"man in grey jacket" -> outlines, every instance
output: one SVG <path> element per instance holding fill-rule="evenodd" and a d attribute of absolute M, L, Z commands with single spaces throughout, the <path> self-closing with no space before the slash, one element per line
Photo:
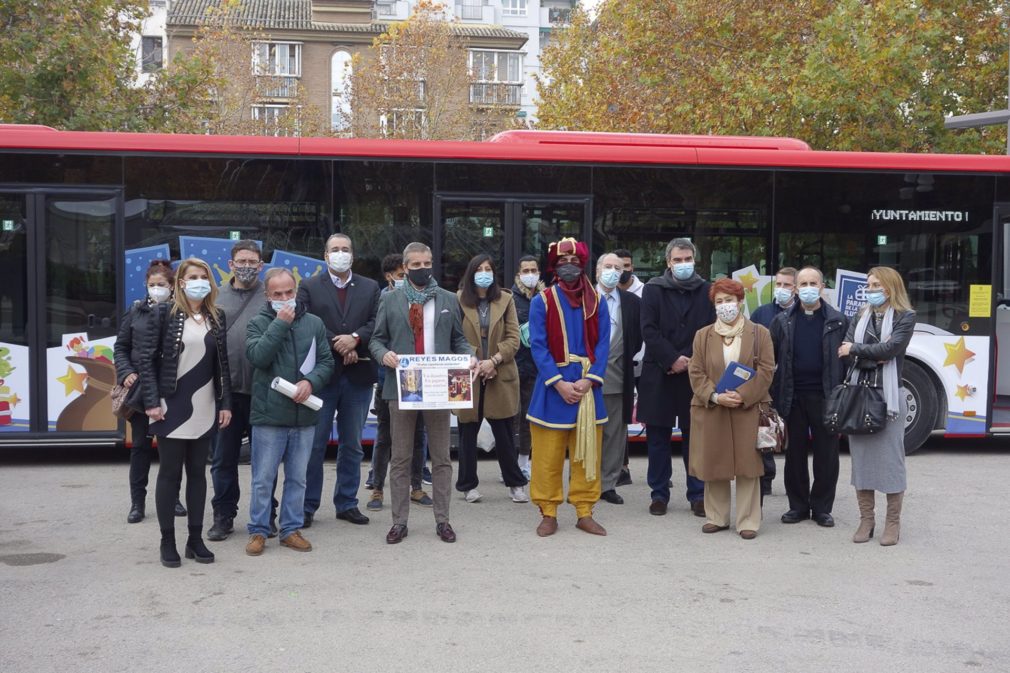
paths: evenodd
<path fill-rule="evenodd" d="M 217 306 L 225 313 L 227 329 L 226 337 L 232 390 L 232 422 L 216 435 L 211 473 L 214 490 L 213 506 L 213 524 L 206 537 L 213 541 L 225 540 L 233 531 L 233 521 L 237 513 L 240 491 L 238 473 L 238 462 L 243 437 L 251 431 L 249 419 L 252 388 L 252 368 L 246 357 L 246 332 L 249 321 L 263 308 L 263 286 L 258 276 L 262 268 L 262 259 L 259 245 L 253 240 L 240 240 L 234 244 L 228 264 L 233 277 L 219 287 Z"/>

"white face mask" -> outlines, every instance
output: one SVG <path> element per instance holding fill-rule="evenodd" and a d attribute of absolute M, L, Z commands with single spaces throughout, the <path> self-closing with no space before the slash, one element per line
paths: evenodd
<path fill-rule="evenodd" d="M 187 297 L 195 301 L 203 300 L 211 291 L 210 281 L 204 279 L 184 280 L 185 285 L 183 289 Z"/>
<path fill-rule="evenodd" d="M 328 263 L 331 269 L 337 273 L 344 273 L 351 269 L 353 258 L 351 253 L 343 251 L 333 252 L 328 254 Z"/>
<path fill-rule="evenodd" d="M 159 286 L 149 286 L 147 289 L 148 295 L 154 303 L 160 303 L 166 301 L 169 297 L 171 293 L 170 288 Z"/>
<path fill-rule="evenodd" d="M 296 299 L 293 298 L 288 300 L 272 300 L 270 303 L 274 311 L 278 312 L 285 308 L 289 308 L 294 309 L 296 305 Z"/>
<path fill-rule="evenodd" d="M 723 303 L 716 306 L 716 312 L 719 319 L 726 323 L 734 323 L 739 314 L 739 305 L 736 303 Z"/>
<path fill-rule="evenodd" d="M 540 275 L 536 273 L 526 273 L 519 276 L 521 282 L 526 288 L 532 289 L 536 287 L 540 279 Z"/>

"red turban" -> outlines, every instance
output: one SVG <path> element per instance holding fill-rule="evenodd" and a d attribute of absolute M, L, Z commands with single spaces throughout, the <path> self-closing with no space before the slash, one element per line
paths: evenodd
<path fill-rule="evenodd" d="M 588 265 L 589 257 L 589 253 L 587 245 L 583 242 L 576 241 L 574 238 L 562 238 L 562 239 L 549 245 L 546 270 L 548 274 L 554 273 L 556 262 L 559 256 L 575 254 L 579 260 L 581 268 L 585 271 Z"/>

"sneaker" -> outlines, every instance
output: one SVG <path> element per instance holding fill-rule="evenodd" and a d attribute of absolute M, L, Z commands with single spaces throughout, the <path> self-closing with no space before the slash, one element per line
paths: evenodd
<path fill-rule="evenodd" d="M 280 544 L 300 552 L 308 552 L 312 550 L 312 546 L 302 535 L 300 530 L 297 530 L 281 540 Z"/>
<path fill-rule="evenodd" d="M 428 485 L 432 485 L 432 475 L 430 470 L 426 464 L 422 470 L 422 480 L 423 484 Z"/>
<path fill-rule="evenodd" d="M 514 503 L 526 503 L 530 501 L 525 491 L 525 486 L 517 486 L 515 487 L 510 487 L 509 491 L 511 498 Z"/>
<path fill-rule="evenodd" d="M 469 503 L 475 503 L 481 500 L 481 494 L 475 489 L 471 489 L 465 493 L 465 500 Z"/>
<path fill-rule="evenodd" d="M 416 489 L 411 492 L 411 500 L 412 502 L 421 506 L 429 507 L 433 506 L 433 501 L 425 491 L 421 489 Z"/>
<path fill-rule="evenodd" d="M 264 550 L 266 541 L 265 537 L 259 534 L 255 534 L 250 536 L 249 540 L 245 548 L 246 554 L 250 556 L 258 556 L 262 554 Z"/>
<path fill-rule="evenodd" d="M 366 509 L 372 511 L 377 511 L 383 509 L 383 492 L 380 490 L 373 490 L 370 499 L 366 505 Z"/>

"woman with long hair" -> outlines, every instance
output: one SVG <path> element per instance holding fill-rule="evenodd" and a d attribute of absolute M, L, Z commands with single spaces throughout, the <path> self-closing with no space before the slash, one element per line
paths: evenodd
<path fill-rule="evenodd" d="M 875 491 L 886 493 L 886 514 L 884 530 L 879 539 L 881 546 L 892 546 L 898 543 L 903 496 L 907 483 L 905 466 L 904 423 L 907 404 L 900 391 L 904 357 L 916 323 L 916 316 L 899 272 L 889 267 L 874 267 L 869 270 L 865 292 L 867 303 L 855 319 L 851 321 L 846 338 L 838 350 L 839 357 L 852 358 L 855 366 L 851 378 L 871 379 L 881 385 L 887 408 L 887 417 L 884 430 L 873 434 L 848 436 L 852 470 L 852 484 L 856 490 L 861 521 L 852 539 L 856 543 L 864 543 L 872 539 L 875 528 Z"/>
<path fill-rule="evenodd" d="M 483 496 L 476 490 L 479 483 L 477 472 L 477 437 L 482 421 L 487 418 L 495 440 L 495 451 L 504 481 L 514 502 L 529 502 L 525 490 L 527 480 L 518 466 L 512 422 L 519 410 L 519 375 L 514 358 L 519 346 L 519 325 L 511 292 L 498 286 L 492 258 L 486 254 L 478 254 L 470 262 L 461 281 L 458 294 L 462 317 L 463 332 L 475 350 L 478 361 L 477 380 L 472 390 L 473 408 L 455 411 L 459 422 L 459 467 L 456 489 L 464 494 L 467 502 L 477 502 Z"/>
<path fill-rule="evenodd" d="M 213 282 L 211 269 L 202 259 L 190 258 L 181 262 L 176 273 L 173 303 L 159 305 L 159 330 L 149 342 L 148 352 L 141 364 L 141 377 L 146 414 L 150 420 L 150 432 L 157 437 L 160 460 L 156 491 L 156 504 L 161 534 L 161 563 L 167 567 L 180 567 L 181 561 L 176 547 L 173 513 L 173 505 L 179 494 L 183 466 L 187 475 L 186 502 L 189 512 L 189 535 L 185 547 L 185 556 L 200 563 L 212 563 L 215 557 L 201 540 L 206 498 L 206 466 L 215 425 L 223 429 L 230 421 L 230 379 L 228 367 L 225 317 L 215 304 L 217 289 Z"/>

